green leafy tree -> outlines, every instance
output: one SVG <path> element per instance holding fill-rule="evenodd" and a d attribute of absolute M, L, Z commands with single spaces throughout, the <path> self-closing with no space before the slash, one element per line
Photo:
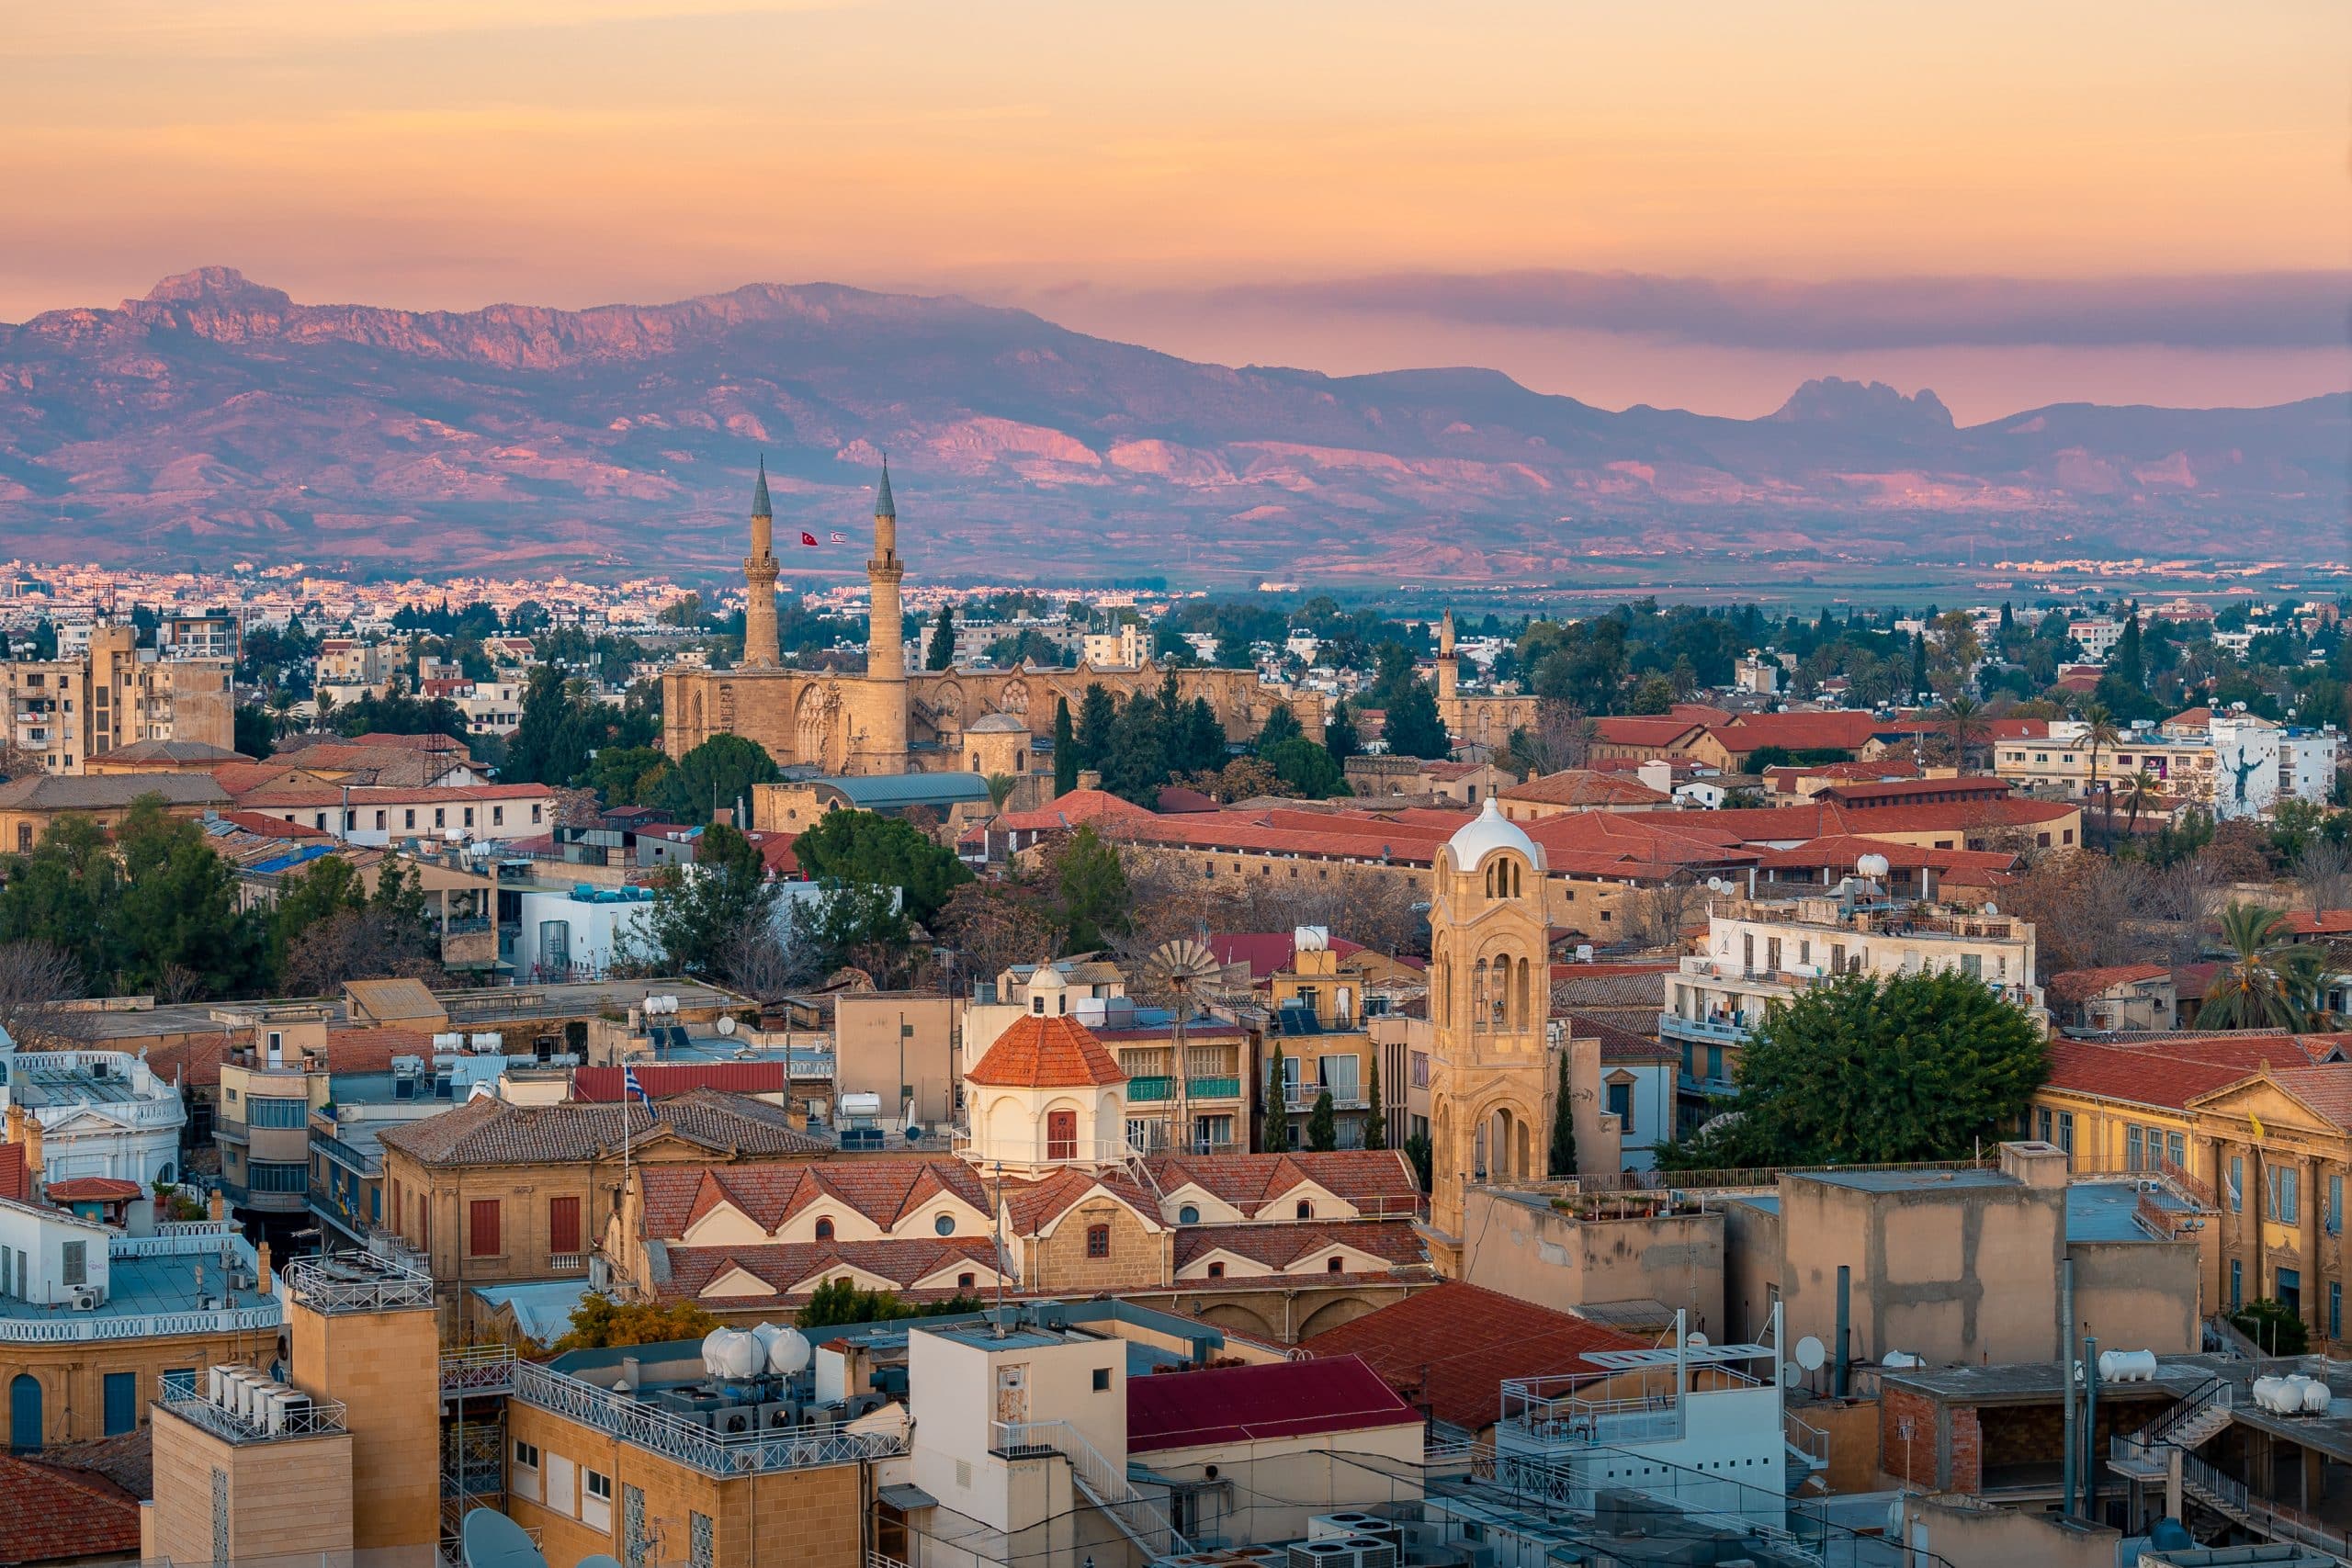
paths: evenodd
<path fill-rule="evenodd" d="M 1264 1151 L 1271 1153 L 1287 1152 L 1291 1147 L 1289 1119 L 1283 1067 L 1283 1055 L 1280 1042 L 1276 1039 L 1268 1066 Z"/>
<path fill-rule="evenodd" d="M 599 750 L 578 777 L 581 785 L 593 791 L 606 809 L 653 806 L 664 799 L 674 766 L 657 747 L 611 747 Z"/>
<path fill-rule="evenodd" d="M 667 974 L 723 977 L 746 943 L 772 939 L 779 888 L 766 878 L 760 851 L 742 833 L 727 825 L 712 823 L 700 834 L 692 864 L 663 867 L 654 884 L 654 900 L 645 918 L 645 941 Z"/>
<path fill-rule="evenodd" d="M 1171 728 L 1170 765 L 1171 773 L 1183 773 L 1217 770 L 1228 761 L 1229 748 L 1224 728 L 1206 698 L 1198 696 L 1182 707 L 1177 722 Z"/>
<path fill-rule="evenodd" d="M 986 775 L 983 782 L 988 792 L 991 812 L 1001 812 L 1012 794 L 1018 787 L 1019 779 L 1012 774 L 999 773 Z"/>
<path fill-rule="evenodd" d="M 930 671 L 944 671 L 953 668 L 956 637 L 953 606 L 943 604 L 934 619 L 926 647 L 925 668 Z"/>
<path fill-rule="evenodd" d="M 1402 1149 L 1412 1169 L 1419 1188 L 1425 1195 L 1430 1191 L 1432 1184 L 1433 1149 L 1430 1139 L 1425 1134 L 1414 1133 L 1408 1136 Z"/>
<path fill-rule="evenodd" d="M 2199 1028 L 2222 1029 L 2268 1027 L 2297 1033 L 2310 1030 L 2329 961 L 2324 944 L 2295 942 L 2291 925 L 2284 911 L 2233 899 L 2220 913 L 2221 942 L 2228 956 L 2211 978 L 2199 1017 Z"/>
<path fill-rule="evenodd" d="M 1063 933 L 1065 953 L 1092 952 L 1103 948 L 1109 937 L 1125 932 L 1130 927 L 1130 888 L 1117 851 L 1089 825 L 1083 823 L 1051 851 L 1044 868 L 1053 888 L 1053 921 Z"/>
<path fill-rule="evenodd" d="M 213 998 L 250 994 L 265 980 L 266 941 L 258 913 L 242 908 L 236 877 L 195 822 L 169 816 L 160 797 L 150 795 L 137 801 L 114 831 L 123 872 L 122 886 L 110 914 L 118 938 L 117 973 L 129 989 Z"/>
<path fill-rule="evenodd" d="M 2030 1016 L 1975 977 L 1949 971 L 1887 976 L 1856 973 L 1810 988 L 1770 1010 L 1743 1052 L 1738 1066 L 1739 1111 L 1715 1130 L 1686 1144 L 1659 1145 L 1660 1161 L 1673 1168 L 1909 1162 L 1968 1155 L 1976 1140 L 2008 1129 L 2050 1070 L 2047 1039 Z"/>
<path fill-rule="evenodd" d="M 1369 1069 L 1366 1089 L 1369 1103 L 1369 1111 L 1364 1126 L 1364 1149 L 1384 1151 L 1387 1146 L 1387 1124 L 1382 1088 L 1380 1060 L 1382 1053 L 1376 1046 L 1369 1052 Z"/>
<path fill-rule="evenodd" d="M 739 801 L 748 807 L 752 785 L 775 781 L 781 774 L 764 748 L 741 736 L 722 733 L 710 738 L 686 753 L 662 779 L 661 805 L 677 820 L 694 824 L 712 821 L 716 808 L 734 807 Z"/>
<path fill-rule="evenodd" d="M 1329 1152 L 1338 1148 L 1338 1136 L 1332 1095 L 1327 1089 L 1318 1093 L 1307 1120 L 1306 1134 L 1307 1149 L 1316 1152 Z"/>
<path fill-rule="evenodd" d="M 1118 720 L 1118 704 L 1109 690 L 1099 682 L 1090 682 L 1082 694 L 1076 728 L 1076 753 L 1079 768 L 1092 771 L 1103 771 Z"/>
<path fill-rule="evenodd" d="M 1139 692 L 1122 704 L 1101 764 L 1105 790 L 1148 808 L 1156 805 L 1158 794 L 1170 779 L 1164 716 L 1159 701 Z"/>
<path fill-rule="evenodd" d="M 1057 695 L 1053 729 L 1054 788 L 1057 798 L 1076 788 L 1080 760 L 1075 728 L 1066 697 Z"/>
<path fill-rule="evenodd" d="M 1664 715 L 1669 711 L 1676 698 L 1670 680 L 1663 674 L 1652 674 L 1643 678 L 1627 702 L 1627 712 L 1635 715 Z"/>
<path fill-rule="evenodd" d="M 1570 1054 L 1564 1048 L 1560 1053 L 1555 1114 L 1548 1156 L 1548 1174 L 1554 1178 L 1569 1178 L 1577 1175 L 1577 1156 L 1573 1110 Z"/>
<path fill-rule="evenodd" d="M 807 1330 L 921 1317 L 966 1314 L 981 1311 L 985 1303 L 978 1297 L 960 1295 L 935 1303 L 918 1304 L 907 1303 L 893 1292 L 862 1289 L 844 1277 L 821 1283 L 796 1315 L 796 1326 Z"/>
<path fill-rule="evenodd" d="M 269 915 L 269 961 L 273 975 L 285 976 L 288 954 L 305 933 L 319 923 L 340 914 L 356 914 L 367 908 L 368 894 L 358 872 L 342 855 L 323 855 L 298 872 L 287 874 L 279 886 L 278 897 Z M 397 868 L 397 860 L 382 863 L 389 868 Z"/>
<path fill-rule="evenodd" d="M 2278 1300 L 2260 1297 L 2248 1303 L 2230 1314 L 2230 1321 L 2266 1355 L 2273 1357 L 2295 1357 L 2306 1354 L 2309 1348 L 2309 1328 L 2298 1313 Z"/>
<path fill-rule="evenodd" d="M 1334 703 L 1326 718 L 1325 747 L 1342 767 L 1350 758 L 1362 754 L 1362 741 L 1356 727 L 1353 710 L 1346 699 L 1342 698 Z"/>
<path fill-rule="evenodd" d="M 1387 709 L 1383 734 L 1390 754 L 1440 760 L 1450 757 L 1453 746 L 1437 709 L 1434 694 L 1424 681 L 1408 680 Z"/>
<path fill-rule="evenodd" d="M 265 707 L 253 704 L 240 704 L 234 711 L 232 748 L 241 754 L 259 760 L 267 758 L 275 749 L 277 731 L 276 717 Z"/>
<path fill-rule="evenodd" d="M 585 1294 L 571 1314 L 569 1331 L 548 1348 L 550 1353 L 667 1343 L 701 1338 L 719 1327 L 718 1319 L 692 1301 L 680 1301 L 662 1305 L 643 1302 L 620 1303 L 601 1292 Z"/>
<path fill-rule="evenodd" d="M 1294 712 L 1287 704 L 1276 704 L 1255 739 L 1253 748 L 1259 755 L 1263 756 L 1272 748 L 1303 736 L 1303 729 Z"/>
<path fill-rule="evenodd" d="M 1351 794 L 1340 767 L 1324 747 L 1302 737 L 1295 737 L 1261 752 L 1261 759 L 1272 769 L 1280 782 L 1296 795 L 1311 799 L 1322 799 Z"/>
<path fill-rule="evenodd" d="M 901 889 L 907 917 L 928 924 L 956 886 L 973 877 L 951 850 L 934 842 L 906 821 L 860 810 L 830 811 L 794 841 L 795 854 L 804 873 L 820 883 Z"/>

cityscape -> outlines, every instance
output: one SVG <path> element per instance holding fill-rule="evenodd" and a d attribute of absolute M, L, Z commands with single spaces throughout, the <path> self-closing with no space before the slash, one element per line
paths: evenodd
<path fill-rule="evenodd" d="M 2352 1568 L 2352 443 L 2341 165 L 2352 13 L 1788 7 L 1179 10 L 884 1 L 294 7 L 222 0 L 27 16 L 0 64 L 12 223 L 0 289 L 0 1564 L 115 1568 Z"/>

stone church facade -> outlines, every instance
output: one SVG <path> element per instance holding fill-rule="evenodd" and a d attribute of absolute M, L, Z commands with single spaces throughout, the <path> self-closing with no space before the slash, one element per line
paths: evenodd
<path fill-rule="evenodd" d="M 873 553 L 866 565 L 872 597 L 865 670 L 858 673 L 787 669 L 779 656 L 774 592 L 780 569 L 773 549 L 773 512 L 763 469 L 753 494 L 751 553 L 743 563 L 749 596 L 744 657 L 738 667 L 725 671 L 674 669 L 663 676 L 664 750 L 676 759 L 717 734 L 735 734 L 761 744 L 780 767 L 808 766 L 838 776 L 946 771 L 1019 773 L 1031 771 L 1031 741 L 1052 734 L 1057 698 L 1077 715 L 1088 686 L 1100 683 L 1116 696 L 1159 690 L 1165 671 L 1153 662 L 1129 669 L 1053 668 L 910 670 L 906 666 L 899 591 L 905 565 L 897 549 L 897 515 L 887 468 L 877 487 Z M 1252 739 L 1279 706 L 1289 705 L 1307 737 L 1321 738 L 1325 715 L 1320 694 L 1265 685 L 1252 671 L 1179 667 L 1175 676 L 1184 700 L 1205 697 L 1233 742 Z"/>

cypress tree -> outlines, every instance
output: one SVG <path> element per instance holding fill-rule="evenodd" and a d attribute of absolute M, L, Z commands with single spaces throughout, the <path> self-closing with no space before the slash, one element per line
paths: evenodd
<path fill-rule="evenodd" d="M 1057 695 L 1052 735 L 1056 796 L 1066 795 L 1076 787 L 1080 761 L 1078 745 L 1067 699 Z"/>
<path fill-rule="evenodd" d="M 944 671 L 953 667 L 956 639 L 956 629 L 952 605 L 942 604 L 934 619 L 926 649 L 925 668 L 930 671 Z"/>
<path fill-rule="evenodd" d="M 1569 1051 L 1564 1047 L 1559 1056 L 1559 1077 L 1554 1124 L 1549 1153 L 1549 1174 L 1555 1178 L 1574 1177 L 1577 1173 L 1577 1148 L 1574 1126 Z"/>
<path fill-rule="evenodd" d="M 2145 671 L 2141 619 L 2134 603 L 2123 625 L 2112 665 L 2112 672 L 2136 691 L 2144 690 Z"/>
<path fill-rule="evenodd" d="M 1915 633 L 1910 685 L 1911 694 L 1916 700 L 1928 690 L 1927 667 L 1927 650 L 1923 630 Z"/>
<path fill-rule="evenodd" d="M 1291 1148 L 1283 1073 L 1283 1055 L 1278 1039 L 1274 1043 L 1267 1077 L 1264 1152 L 1276 1153 L 1286 1152 Z"/>
<path fill-rule="evenodd" d="M 1375 1045 L 1371 1049 L 1367 1089 L 1370 1110 L 1364 1127 L 1364 1147 L 1369 1150 L 1382 1150 L 1386 1148 L 1386 1125 L 1380 1069 L 1381 1050 Z"/>
<path fill-rule="evenodd" d="M 1318 1093 L 1306 1124 L 1306 1148 L 1315 1152 L 1329 1152 L 1338 1148 L 1338 1142 L 1333 1097 L 1327 1089 Z"/>
<path fill-rule="evenodd" d="M 1076 728 L 1076 753 L 1080 769 L 1102 770 L 1117 722 L 1117 705 L 1111 693 L 1099 682 L 1090 682 L 1082 696 Z"/>

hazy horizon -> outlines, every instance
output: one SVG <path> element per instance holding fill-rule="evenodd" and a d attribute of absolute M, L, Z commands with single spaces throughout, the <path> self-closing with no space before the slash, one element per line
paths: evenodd
<path fill-rule="evenodd" d="M 2352 209 L 2343 192 L 2352 8 L 2297 1 L 2250 12 L 2098 0 L 2057 12 L 2016 3 L 1921 11 L 1831 0 L 1776 10 L 1660 11 L 1507 1 L 1437 15 L 1394 5 L 1097 9 L 1055 0 L 978 9 L 915 0 L 526 0 L 473 7 L 432 0 L 107 0 L 19 18 L 0 73 L 0 175 L 12 188 L 11 243 L 0 256 L 0 320 L 113 303 L 198 265 L 228 265 L 300 300 L 427 309 L 655 303 L 762 282 L 825 281 L 1022 306 L 1071 328 L 1212 363 L 1287 365 L 1335 373 L 1476 365 L 1610 409 L 1645 403 L 1753 418 L 1818 375 L 1933 389 L 1964 423 L 2064 400 L 2212 407 L 2273 404 L 2352 386 L 2345 325 Z"/>

